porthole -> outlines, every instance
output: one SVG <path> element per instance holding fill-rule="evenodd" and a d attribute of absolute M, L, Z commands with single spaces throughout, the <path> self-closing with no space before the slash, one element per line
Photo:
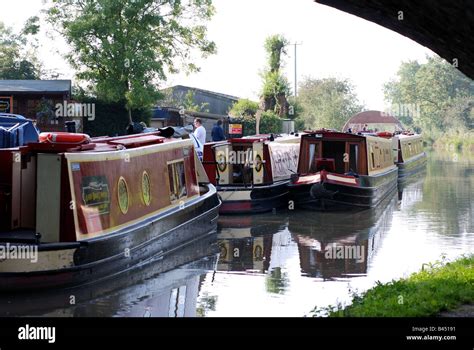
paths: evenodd
<path fill-rule="evenodd" d="M 151 202 L 151 185 L 150 178 L 147 172 L 145 170 L 142 175 L 142 195 L 143 201 L 146 206 L 149 206 Z"/>
<path fill-rule="evenodd" d="M 118 181 L 118 201 L 119 207 L 122 213 L 125 214 L 128 212 L 130 199 L 129 196 L 128 186 L 126 180 L 122 177 L 120 177 Z"/>

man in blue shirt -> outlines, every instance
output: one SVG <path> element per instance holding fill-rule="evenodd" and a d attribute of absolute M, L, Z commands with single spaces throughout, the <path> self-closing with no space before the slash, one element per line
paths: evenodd
<path fill-rule="evenodd" d="M 212 141 L 221 141 L 225 140 L 224 131 L 222 127 L 222 120 L 218 120 L 216 126 L 215 124 L 211 132 Z"/>

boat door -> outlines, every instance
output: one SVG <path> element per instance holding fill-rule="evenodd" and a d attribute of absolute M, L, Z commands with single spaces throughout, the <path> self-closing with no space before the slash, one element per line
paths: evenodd
<path fill-rule="evenodd" d="M 300 152 L 300 156 L 298 164 L 298 173 L 302 174 L 315 173 L 317 172 L 318 163 L 318 159 L 321 159 L 322 151 L 322 140 L 316 140 L 307 138 L 303 142 Z"/>
<path fill-rule="evenodd" d="M 264 147 L 263 142 L 254 142 L 253 145 L 253 184 L 262 184 L 264 181 Z"/>
<path fill-rule="evenodd" d="M 343 157 L 344 162 L 345 166 L 345 173 L 351 172 L 359 174 L 358 173 L 360 172 L 359 168 L 360 164 L 360 143 L 358 142 L 346 142 L 346 146 L 345 153 Z"/>
<path fill-rule="evenodd" d="M 220 145 L 215 147 L 216 163 L 216 170 L 217 174 L 218 184 L 223 185 L 232 183 L 233 165 L 229 161 L 229 156 L 231 153 L 231 144 Z"/>

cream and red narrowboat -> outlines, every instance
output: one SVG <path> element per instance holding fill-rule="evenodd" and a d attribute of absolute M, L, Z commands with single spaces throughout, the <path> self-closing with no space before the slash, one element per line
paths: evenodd
<path fill-rule="evenodd" d="M 293 176 L 290 185 L 290 199 L 294 201 L 296 206 L 323 210 L 339 207 L 343 208 L 349 206 L 368 208 L 374 207 L 383 199 L 397 188 L 397 176 L 398 170 L 393 162 L 392 147 L 392 141 L 381 137 L 358 135 L 327 130 L 320 130 L 302 135 L 298 167 L 298 174 Z"/>
<path fill-rule="evenodd" d="M 73 286 L 93 283 L 131 270 L 181 247 L 207 236 L 216 230 L 220 203 L 215 187 L 206 181 L 204 170 L 196 156 L 192 140 L 164 138 L 157 132 L 123 137 L 90 138 L 85 135 L 52 133 L 41 135 L 42 142 L 31 142 L 24 146 L 0 150 L 0 254 L 0 290 L 13 290 Z"/>
<path fill-rule="evenodd" d="M 393 136 L 393 148 L 396 153 L 395 162 L 399 170 L 398 175 L 399 181 L 403 181 L 407 180 L 412 176 L 424 171 L 426 167 L 427 157 L 426 153 L 424 151 L 423 140 L 421 134 L 401 133 Z"/>
<path fill-rule="evenodd" d="M 276 137 L 265 135 L 259 135 L 240 138 L 236 138 L 221 142 L 209 143 L 204 146 L 203 163 L 211 183 L 215 184 L 222 201 L 222 205 L 220 209 L 220 214 L 247 214 L 267 212 L 273 209 L 288 205 L 288 185 L 291 175 L 296 173 L 300 141 L 300 135 L 288 135 Z"/>

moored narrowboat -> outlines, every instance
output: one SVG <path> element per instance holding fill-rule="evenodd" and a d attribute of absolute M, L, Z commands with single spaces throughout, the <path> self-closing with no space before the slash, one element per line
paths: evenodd
<path fill-rule="evenodd" d="M 222 142 L 208 143 L 204 147 L 203 163 L 210 181 L 215 184 L 222 201 L 222 205 L 220 209 L 220 214 L 247 214 L 267 212 L 288 204 L 288 185 L 291 175 L 296 173 L 300 141 L 300 135 L 288 135 L 276 137 L 269 135 L 259 135 L 232 139 Z"/>
<path fill-rule="evenodd" d="M 399 170 L 398 175 L 399 181 L 405 181 L 410 177 L 424 171 L 426 167 L 427 157 L 426 153 L 424 151 L 422 136 L 418 134 L 402 133 L 393 136 L 393 146 L 396 153 L 395 158 L 395 163 Z"/>
<path fill-rule="evenodd" d="M 374 207 L 397 187 L 397 176 L 398 170 L 393 162 L 392 149 L 392 141 L 381 137 L 361 135 L 325 130 L 320 130 L 302 135 L 298 167 L 298 173 L 293 176 L 289 185 L 290 191 L 290 198 L 296 206 L 323 210 L 341 208 L 352 206 L 366 208 Z"/>
<path fill-rule="evenodd" d="M 16 148 L 0 149 L 0 252 L 0 290 L 14 290 L 74 286 L 94 283 L 132 269 L 175 249 L 207 236 L 216 229 L 220 203 L 215 187 L 208 182 L 201 164 L 197 159 L 192 141 L 167 138 L 157 132 L 119 137 L 90 138 L 82 134 L 54 133 L 40 134 L 40 140 Z"/>

